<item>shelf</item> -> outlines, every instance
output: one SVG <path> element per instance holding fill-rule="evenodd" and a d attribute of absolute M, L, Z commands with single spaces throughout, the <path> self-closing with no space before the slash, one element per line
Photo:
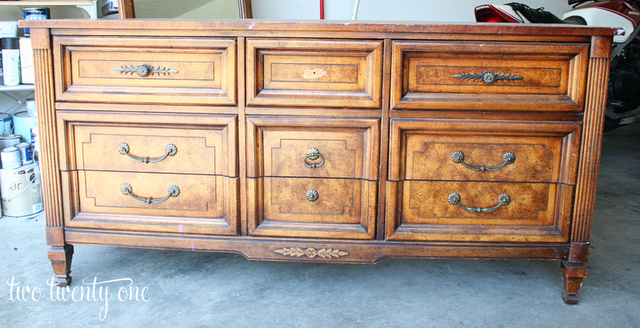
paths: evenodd
<path fill-rule="evenodd" d="M 91 6 L 96 1 L 86 0 L 76 0 L 78 1 L 70 0 L 64 1 L 0 1 L 0 6 L 34 6 L 38 7 L 47 6 L 63 6 L 67 5 L 78 6 Z"/>
<path fill-rule="evenodd" d="M 59 6 L 74 6 L 86 12 L 86 18 L 90 18 L 94 19 L 98 18 L 97 11 L 98 13 L 98 7 L 97 0 L 73 0 L 53 1 L 55 0 L 47 1 L 21 1 L 23 0 L 15 1 L 4 1 L 0 0 L 0 6 L 32 7 Z"/>
<path fill-rule="evenodd" d="M 34 85 L 32 84 L 23 84 L 19 85 L 13 86 L 8 86 L 0 85 L 0 92 L 15 91 L 29 91 L 34 90 Z"/>

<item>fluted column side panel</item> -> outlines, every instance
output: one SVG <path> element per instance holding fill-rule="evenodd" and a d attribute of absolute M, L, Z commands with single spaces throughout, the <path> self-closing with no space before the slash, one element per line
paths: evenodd
<path fill-rule="evenodd" d="M 56 128 L 54 91 L 53 79 L 51 50 L 47 49 L 34 49 L 34 62 L 36 69 L 36 84 L 35 95 L 37 107 L 40 149 L 40 161 L 42 176 L 43 198 L 43 202 L 46 218 L 47 226 L 52 227 L 63 227 L 63 213 L 62 204 L 61 185 L 59 169 L 59 164 L 56 158 L 58 148 Z"/>
<path fill-rule="evenodd" d="M 583 126 L 583 135 L 577 184 L 572 235 L 572 242 L 576 243 L 589 242 L 591 233 L 597 180 L 600 160 L 602 137 L 604 122 L 604 111 L 606 104 L 606 95 L 609 72 L 609 58 L 591 58 L 587 89 L 587 101 L 584 113 Z"/>

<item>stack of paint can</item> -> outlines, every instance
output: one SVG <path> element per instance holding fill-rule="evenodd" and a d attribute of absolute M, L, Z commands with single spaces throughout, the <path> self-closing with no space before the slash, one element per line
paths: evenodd
<path fill-rule="evenodd" d="M 34 150 L 33 154 L 35 162 L 39 162 L 40 145 L 38 135 L 39 137 L 39 131 L 37 119 L 36 115 L 37 115 L 35 100 L 33 99 L 29 99 L 26 101 L 27 113 L 28 117 L 32 117 L 32 125 L 30 129 L 30 141 L 32 145 Z M 26 140 L 25 140 L 25 142 L 30 142 Z"/>
<path fill-rule="evenodd" d="M 38 213 L 43 210 L 41 185 L 39 168 L 33 159 L 32 154 L 32 147 L 30 143 L 21 142 L 11 147 L 5 148 L 0 152 L 0 159 L 2 163 L 2 169 L 0 169 L 0 190 L 3 216 L 8 216 L 19 217 L 30 216 Z"/>
<path fill-rule="evenodd" d="M 0 38 L 16 38 L 18 34 L 18 21 L 0 21 Z M 0 85 L 4 85 L 4 73 L 2 56 L 2 50 L 1 45 L 2 41 L 0 41 Z M 10 53 L 6 55 L 10 58 Z"/>
<path fill-rule="evenodd" d="M 31 143 L 33 126 L 36 122 L 34 116 L 29 116 L 29 114 L 35 115 L 35 104 L 31 98 L 27 103 L 28 111 L 18 113 L 14 116 L 7 114 L 0 114 L 0 129 L 3 134 L 0 138 L 0 162 L 2 166 L 0 170 L 0 192 L 3 216 L 26 217 L 34 215 L 43 210 L 40 172 L 38 164 L 34 159 L 34 148 Z"/>

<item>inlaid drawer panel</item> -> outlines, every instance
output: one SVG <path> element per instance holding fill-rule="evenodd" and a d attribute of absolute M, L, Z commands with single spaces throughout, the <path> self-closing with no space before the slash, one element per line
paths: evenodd
<path fill-rule="evenodd" d="M 118 38 L 106 37 L 102 38 L 86 37 L 55 37 L 53 41 L 55 45 L 54 52 L 56 79 L 56 101 L 151 104 L 236 105 L 236 44 L 234 39 L 194 38 L 152 38 L 142 37 L 132 38 L 124 37 Z"/>
<path fill-rule="evenodd" d="M 247 105 L 254 105 L 349 107 L 379 108 L 381 104 L 382 62 L 382 41 L 342 41 L 320 40 L 298 40 L 292 39 L 272 40 L 248 39 L 247 44 Z"/>
<path fill-rule="evenodd" d="M 63 172 L 63 193 L 66 198 L 74 200 L 70 208 L 65 209 L 66 228 L 93 228 L 178 233 L 215 234 L 237 234 L 237 179 L 208 175 L 192 175 L 90 171 Z"/>
<path fill-rule="evenodd" d="M 560 122 L 512 122 L 508 124 L 486 121 L 415 120 L 393 119 L 391 123 L 391 143 L 390 180 L 444 180 L 467 181 L 492 181 L 574 183 L 576 168 L 574 154 L 578 151 L 580 127 L 578 123 Z"/>
<path fill-rule="evenodd" d="M 347 119 L 286 118 L 248 117 L 249 146 L 248 165 L 248 177 L 270 176 L 279 177 L 324 177 L 377 180 L 378 176 L 379 148 L 379 119 Z"/>
<path fill-rule="evenodd" d="M 275 178 L 259 178 L 257 179 L 248 179 L 250 193 L 257 195 L 249 199 L 249 205 L 250 235 L 266 236 L 366 239 L 373 239 L 375 229 L 377 186 L 376 182 L 352 179 Z"/>
<path fill-rule="evenodd" d="M 449 109 L 472 110 L 476 109 L 497 110 L 554 111 L 583 111 L 586 75 L 589 44 L 551 44 L 499 42 L 444 42 L 394 41 L 393 46 L 392 109 L 419 109 L 430 110 Z"/>
<path fill-rule="evenodd" d="M 432 181 L 388 182 L 387 213 L 387 238 L 393 240 L 424 240 L 532 242 L 567 242 L 573 186 L 538 183 L 440 182 Z"/>
<path fill-rule="evenodd" d="M 236 117 L 215 117 L 204 115 L 167 115 L 143 116 L 136 114 L 107 115 L 98 113 L 88 114 L 71 112 L 58 114 L 60 140 L 69 139 L 67 149 L 62 148 L 69 155 L 60 157 L 66 159 L 62 165 L 62 170 L 94 170 L 218 175 L 236 177 L 237 173 L 236 154 Z"/>

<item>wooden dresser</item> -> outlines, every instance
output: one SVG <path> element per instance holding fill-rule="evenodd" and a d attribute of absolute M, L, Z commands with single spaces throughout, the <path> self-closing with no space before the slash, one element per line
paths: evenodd
<path fill-rule="evenodd" d="M 384 257 L 549 259 L 561 261 L 566 303 L 575 303 L 581 283 L 586 276 L 611 48 L 612 29 L 562 26 L 515 25 L 233 21 L 50 21 L 20 22 L 31 29 L 36 62 L 38 114 L 49 255 L 59 286 L 68 284 L 74 244 L 232 252 L 258 260 L 373 263 Z"/>

